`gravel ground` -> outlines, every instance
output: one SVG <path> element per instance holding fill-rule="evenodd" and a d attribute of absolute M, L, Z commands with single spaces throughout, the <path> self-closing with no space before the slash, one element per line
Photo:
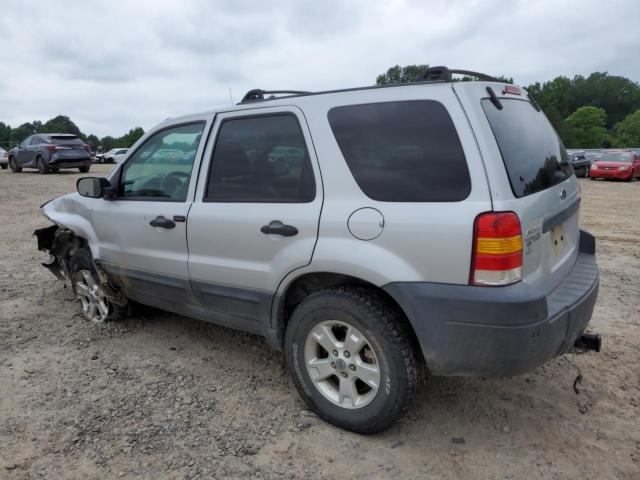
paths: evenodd
<path fill-rule="evenodd" d="M 270 350 L 261 338 L 151 309 L 121 322 L 98 326 L 84 322 L 71 292 L 38 264 L 44 257 L 35 247 L 34 229 L 48 225 L 37 209 L 42 202 L 72 190 L 79 173 L 69 172 L 44 176 L 28 171 L 18 175 L 2 169 L 0 175 L 0 479 L 47 478 L 335 478 L 554 478 L 640 479 L 640 183 L 583 181 L 582 225 L 597 235 L 601 282 L 600 296 L 590 328 L 604 335 L 603 353 L 561 357 L 524 376 L 496 379 L 432 378 L 406 418 L 383 434 L 365 437 L 336 429 L 306 410 L 284 368 L 282 354 Z M 585 377 L 577 395 L 572 386 L 579 369 Z M 106 172 L 108 166 L 93 166 L 95 172 Z"/>

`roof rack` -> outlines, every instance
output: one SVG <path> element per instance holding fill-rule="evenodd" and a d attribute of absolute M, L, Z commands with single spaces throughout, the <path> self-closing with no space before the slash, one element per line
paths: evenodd
<path fill-rule="evenodd" d="M 458 69 L 450 69 L 444 66 L 428 67 L 419 79 L 429 81 L 441 81 L 448 82 L 453 81 L 452 74 L 458 74 L 476 77 L 480 80 L 502 82 L 502 80 L 492 76 L 478 72 Z"/>
<path fill-rule="evenodd" d="M 265 100 L 265 95 L 287 94 L 292 95 L 303 95 L 311 93 L 306 91 L 286 90 L 270 90 L 254 89 L 247 92 L 243 98 L 240 103 L 246 103 L 258 101 Z"/>
<path fill-rule="evenodd" d="M 406 85 L 411 85 L 411 83 L 400 83 L 383 86 L 374 85 L 370 86 L 342 89 L 318 92 L 301 91 L 293 90 L 272 90 L 252 89 L 246 93 L 238 105 L 242 104 L 275 99 L 275 95 L 289 95 L 293 96 L 323 94 L 358 90 L 378 88 L 394 87 Z M 443 66 L 427 68 L 421 76 L 416 79 L 419 82 L 449 82 L 453 81 L 452 74 L 458 74 L 470 76 L 486 81 L 503 82 L 501 79 L 485 74 L 468 70 L 453 69 Z M 269 97 L 265 97 L 265 95 L 272 95 Z"/>

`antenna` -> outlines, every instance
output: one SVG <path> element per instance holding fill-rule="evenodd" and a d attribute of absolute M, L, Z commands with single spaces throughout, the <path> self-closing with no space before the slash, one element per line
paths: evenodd
<path fill-rule="evenodd" d="M 230 100 L 232 107 L 234 104 L 232 94 L 231 88 L 227 89 L 229 90 L 229 94 Z"/>

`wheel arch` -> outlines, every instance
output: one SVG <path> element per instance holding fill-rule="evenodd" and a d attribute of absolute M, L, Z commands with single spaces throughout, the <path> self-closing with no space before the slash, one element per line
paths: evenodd
<path fill-rule="evenodd" d="M 415 344 L 422 354 L 420 343 L 417 339 L 415 331 L 405 311 L 399 303 L 381 287 L 365 279 L 347 274 L 328 271 L 304 272 L 289 280 L 286 284 L 281 286 L 273 301 L 271 315 L 271 334 L 269 339 L 275 348 L 282 349 L 284 345 L 284 338 L 287 325 L 292 313 L 299 304 L 311 294 L 333 287 L 341 285 L 364 286 L 379 295 L 392 306 L 398 310 L 414 340 Z"/>

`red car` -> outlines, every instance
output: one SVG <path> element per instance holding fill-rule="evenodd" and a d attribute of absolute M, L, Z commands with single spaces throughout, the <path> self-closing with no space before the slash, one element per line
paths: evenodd
<path fill-rule="evenodd" d="M 632 151 L 608 151 L 600 159 L 592 164 L 589 173 L 590 179 L 595 180 L 596 178 L 613 179 L 617 179 L 630 181 L 634 178 L 640 178 L 640 156 L 636 153 Z"/>

